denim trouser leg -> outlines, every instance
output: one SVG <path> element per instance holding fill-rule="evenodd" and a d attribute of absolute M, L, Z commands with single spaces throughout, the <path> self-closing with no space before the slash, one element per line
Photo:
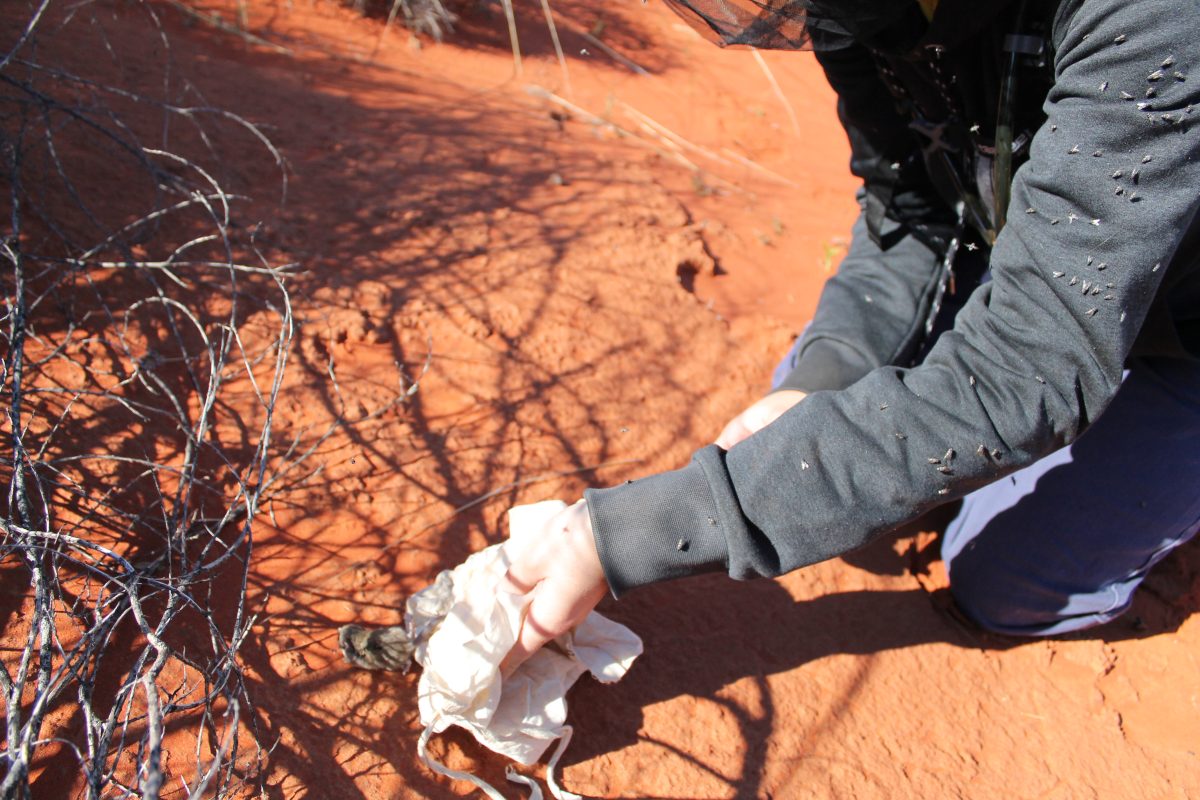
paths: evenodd
<path fill-rule="evenodd" d="M 1180 360 L 1135 363 L 1109 409 L 1075 443 L 966 497 L 960 515 L 948 526 L 941 550 L 950 574 L 952 592 L 962 609 L 984 627 L 1012 635 L 1049 635 L 1105 623 L 1128 609 L 1133 591 L 1153 565 L 1200 528 L 1200 366 Z"/>

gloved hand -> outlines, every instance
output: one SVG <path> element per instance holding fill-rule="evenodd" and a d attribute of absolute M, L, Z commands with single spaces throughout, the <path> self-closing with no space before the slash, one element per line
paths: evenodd
<path fill-rule="evenodd" d="M 781 390 L 772 393 L 753 403 L 727 424 L 715 441 L 718 446 L 727 450 L 772 422 L 807 396 L 805 392 L 797 390 Z"/>
<path fill-rule="evenodd" d="M 512 562 L 498 589 L 518 594 L 532 593 L 532 599 L 513 648 L 501 663 L 502 675 L 509 675 L 544 644 L 576 627 L 595 607 L 608 588 L 596 549 L 586 502 L 581 500 L 556 515 L 548 522 L 542 536 L 521 550 L 511 553 Z"/>

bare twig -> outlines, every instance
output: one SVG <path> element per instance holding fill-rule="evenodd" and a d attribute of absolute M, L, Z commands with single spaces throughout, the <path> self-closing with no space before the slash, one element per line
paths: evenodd
<path fill-rule="evenodd" d="M 16 45 L 0 61 L 0 168 L 4 177 L 0 330 L 0 403 L 5 408 L 0 468 L 8 487 L 0 515 L 0 563 L 7 581 L 26 581 L 23 613 L 14 618 L 21 649 L 0 656 L 0 682 L 5 714 L 1 797 L 28 797 L 30 773 L 41 749 L 56 743 L 77 762 L 82 797 L 157 796 L 167 788 L 166 738 L 192 730 L 197 754 L 193 779 L 183 777 L 188 765 L 178 758 L 174 770 L 191 796 L 222 797 L 253 778 L 264 754 L 253 739 L 255 723 L 238 712 L 251 707 L 238 654 L 256 617 L 245 608 L 255 516 L 278 457 L 271 441 L 275 411 L 294 332 L 286 268 L 270 265 L 231 220 L 245 198 L 223 187 L 211 126 L 226 125 L 251 133 L 282 172 L 283 158 L 257 127 L 235 114 L 178 103 L 190 90 L 172 77 L 170 43 L 159 27 L 155 43 L 165 55 L 161 98 L 66 71 L 54 62 L 53 36 L 72 24 L 96 31 L 88 14 L 112 12 L 86 3 L 60 8 L 47 0 L 33 10 Z M 131 188 L 117 214 L 98 214 L 75 175 L 96 162 L 116 167 Z M 243 409 L 241 437 L 229 437 L 218 411 L 227 392 L 247 387 L 255 402 Z M 72 696 L 79 711 L 74 723 L 42 738 L 48 711 Z M 175 127 L 195 131 L 200 153 L 185 153 L 171 142 Z M 142 109 L 141 122 L 126 119 L 107 103 Z M 153 7 L 130 5 L 157 26 Z M 241 31 L 229 31 L 279 52 L 280 48 Z M 222 583 L 218 606 L 210 586 Z"/>
<path fill-rule="evenodd" d="M 403 11 L 404 21 L 407 28 L 414 33 L 422 33 L 430 35 L 437 41 L 441 41 L 445 33 L 451 30 L 457 19 L 455 15 L 447 9 L 440 0 L 391 0 L 387 18 L 370 56 L 374 56 L 382 46 L 387 34 L 399 13 Z"/>

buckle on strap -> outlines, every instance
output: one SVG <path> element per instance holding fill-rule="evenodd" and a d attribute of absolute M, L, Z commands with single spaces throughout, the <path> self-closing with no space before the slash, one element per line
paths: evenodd
<path fill-rule="evenodd" d="M 1029 34 L 1008 34 L 1005 38 L 1003 48 L 1004 52 L 1035 57 L 1042 57 L 1047 43 L 1043 37 Z"/>

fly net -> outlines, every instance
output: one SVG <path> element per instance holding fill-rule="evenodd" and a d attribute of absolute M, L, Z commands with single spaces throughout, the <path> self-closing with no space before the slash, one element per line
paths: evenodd
<path fill-rule="evenodd" d="M 865 42 L 877 37 L 885 31 L 897 27 L 923 26 L 924 18 L 918 0 L 775 0 L 665 0 L 668 6 L 708 39 L 722 46 L 744 45 L 762 49 L 797 50 L 830 50 L 844 48 L 856 41 Z"/>

